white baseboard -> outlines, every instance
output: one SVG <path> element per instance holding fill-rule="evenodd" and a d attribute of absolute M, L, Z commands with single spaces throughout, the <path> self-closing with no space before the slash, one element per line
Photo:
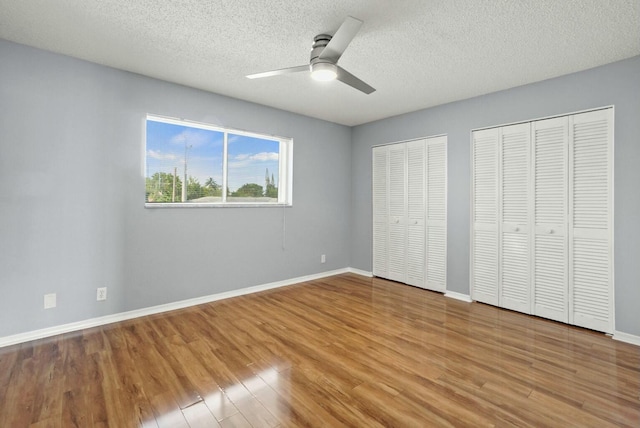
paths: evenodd
<path fill-rule="evenodd" d="M 347 267 L 348 272 L 371 278 L 372 276 L 373 278 L 373 273 L 371 272 L 366 271 L 354 268 L 349 267 L 348 269 Z"/>
<path fill-rule="evenodd" d="M 638 336 L 630 334 L 617 331 L 615 331 L 612 337 L 613 339 L 635 345 L 640 346 L 640 336 Z"/>
<path fill-rule="evenodd" d="M 445 297 L 447 297 L 466 302 L 471 303 L 472 301 L 471 297 L 468 295 L 456 292 L 450 291 L 445 291 Z"/>
<path fill-rule="evenodd" d="M 174 310 L 225 299 L 272 289 L 327 277 L 349 272 L 351 268 L 340 269 L 284 280 L 206 296 L 195 298 L 114 314 L 56 326 L 8 336 L 0 337 L 0 348 L 30 341 L 94 327 Z"/>

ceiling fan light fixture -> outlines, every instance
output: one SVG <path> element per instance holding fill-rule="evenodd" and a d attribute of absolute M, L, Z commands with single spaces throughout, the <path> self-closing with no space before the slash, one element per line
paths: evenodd
<path fill-rule="evenodd" d="M 343 68 L 337 65 L 343 53 L 357 33 L 363 22 L 348 15 L 334 35 L 320 34 L 314 37 L 314 41 L 310 54 L 309 64 L 280 69 L 254 74 L 246 75 L 249 79 L 268 77 L 301 72 L 310 72 L 314 80 L 321 81 L 337 80 L 365 94 L 371 94 L 375 89 Z"/>
<path fill-rule="evenodd" d="M 311 65 L 311 75 L 314 80 L 319 81 L 329 81 L 337 79 L 337 68 L 336 64 L 325 62 L 319 62 Z"/>

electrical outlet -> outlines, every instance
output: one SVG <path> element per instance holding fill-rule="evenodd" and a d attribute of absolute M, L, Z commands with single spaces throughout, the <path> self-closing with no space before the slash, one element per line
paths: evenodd
<path fill-rule="evenodd" d="M 326 256 L 327 255 L 323 254 L 321 256 L 321 263 L 325 263 L 326 261 Z"/>
<path fill-rule="evenodd" d="M 107 300 L 107 287 L 99 287 L 101 288 L 97 288 L 97 301 Z"/>
<path fill-rule="evenodd" d="M 47 309 L 56 307 L 56 293 L 51 293 L 49 294 L 45 294 L 44 297 L 44 309 Z"/>

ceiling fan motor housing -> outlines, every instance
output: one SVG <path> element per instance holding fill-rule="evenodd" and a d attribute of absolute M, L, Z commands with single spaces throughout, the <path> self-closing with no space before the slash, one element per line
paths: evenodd
<path fill-rule="evenodd" d="M 310 65 L 312 66 L 317 62 L 331 62 L 326 60 L 320 60 L 319 57 L 329 42 L 331 41 L 332 37 L 331 35 L 324 34 L 320 34 L 315 36 L 310 55 Z"/>

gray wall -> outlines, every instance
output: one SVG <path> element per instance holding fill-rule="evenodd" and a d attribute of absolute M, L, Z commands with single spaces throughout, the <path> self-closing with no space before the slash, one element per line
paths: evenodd
<path fill-rule="evenodd" d="M 610 105 L 615 105 L 615 234 L 614 241 L 616 330 L 640 336 L 640 317 L 637 312 L 640 298 L 640 56 L 627 60 L 550 80 L 403 115 L 359 126 L 352 129 L 352 211 L 351 267 L 371 271 L 371 146 L 378 144 L 440 134 L 448 134 L 448 290 L 469 295 L 470 192 L 470 133 L 472 129 L 550 116 Z"/>
<path fill-rule="evenodd" d="M 96 65 L 0 40 L 0 181 L 2 188 L 0 215 L 0 337 L 91 318 L 350 266 L 371 271 L 371 145 L 439 134 L 448 134 L 449 189 L 448 290 L 469 294 L 470 131 L 474 128 L 525 120 L 615 104 L 615 220 L 616 330 L 640 336 L 640 322 L 637 312 L 640 295 L 640 102 L 640 57 L 556 79 L 349 128 Z M 151 113 L 294 138 L 294 206 L 290 208 L 144 209 L 143 142 L 144 117 Z M 58 308 L 43 310 L 43 294 L 57 292 Z M 109 299 L 104 302 L 95 302 L 96 287 L 109 286 Z M 320 254 L 327 254 L 327 264 L 320 264 Z"/>
<path fill-rule="evenodd" d="M 351 168 L 350 128 L 301 116 L 128 73 L 0 40 L 0 181 L 2 185 L 0 211 L 0 337 L 124 311 L 288 279 L 349 266 L 349 216 Z M 294 165 L 293 208 L 268 208 L 144 209 L 143 144 L 144 119 L 147 113 L 176 117 L 262 133 L 294 137 Z M 43 294 L 57 292 L 57 308 L 43 310 Z M 108 286 L 108 301 L 96 303 L 96 287 Z M 320 254 L 327 254 L 327 264 L 320 264 Z"/>

